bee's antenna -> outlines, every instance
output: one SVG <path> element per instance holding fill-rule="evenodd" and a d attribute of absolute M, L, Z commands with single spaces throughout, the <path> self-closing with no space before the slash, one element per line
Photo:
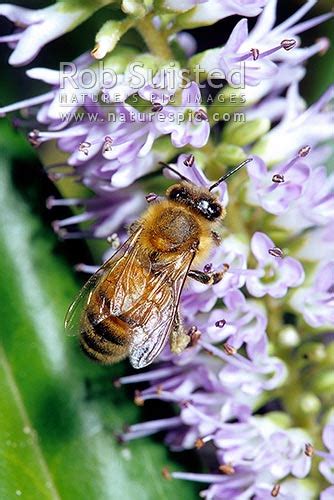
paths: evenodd
<path fill-rule="evenodd" d="M 253 158 L 248 158 L 236 167 L 231 171 L 227 173 L 219 179 L 213 184 L 209 187 L 209 191 L 211 191 L 218 186 L 228 178 L 239 170 L 247 164 L 252 161 L 253 161 Z"/>
<path fill-rule="evenodd" d="M 165 168 L 169 169 L 170 170 L 177 175 L 183 180 L 189 183 L 193 184 L 193 182 L 168 164 L 164 162 L 160 161 L 159 164 Z"/>

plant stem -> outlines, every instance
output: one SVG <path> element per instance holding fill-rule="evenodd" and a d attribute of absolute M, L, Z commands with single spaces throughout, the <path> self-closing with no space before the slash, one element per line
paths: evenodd
<path fill-rule="evenodd" d="M 167 38 L 164 34 L 154 27 L 152 20 L 152 16 L 150 15 L 142 19 L 137 22 L 137 29 L 141 35 L 145 42 L 148 48 L 152 54 L 167 60 L 173 60 L 174 58 L 171 50 L 168 43 Z"/>

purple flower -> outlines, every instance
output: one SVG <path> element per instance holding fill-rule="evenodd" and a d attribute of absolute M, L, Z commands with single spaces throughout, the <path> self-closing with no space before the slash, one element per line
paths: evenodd
<path fill-rule="evenodd" d="M 221 244 L 213 250 L 206 263 L 203 267 L 207 264 L 211 264 L 212 271 L 217 272 L 224 270 L 224 264 L 227 264 L 229 267 L 222 280 L 216 284 L 211 286 L 210 289 L 211 293 L 217 298 L 223 298 L 227 292 L 240 288 L 246 283 L 247 269 L 247 257 L 249 251 L 247 245 L 234 235 L 230 235 L 223 239 Z M 193 282 L 189 285 L 189 289 L 197 294 L 206 293 L 207 287 L 197 282 Z"/>
<path fill-rule="evenodd" d="M 316 454 L 323 459 L 319 465 L 319 470 L 329 483 L 333 485 L 327 488 L 321 492 L 320 496 L 320 500 L 330 500 L 333 498 L 334 488 L 334 420 L 332 417 L 325 427 L 324 427 L 322 436 L 323 442 L 328 451 L 327 452 L 316 450 Z"/>
<path fill-rule="evenodd" d="M 286 257 L 279 255 L 275 256 L 275 245 L 271 239 L 265 234 L 257 231 L 253 236 L 251 242 L 251 250 L 258 262 L 258 266 L 253 276 L 247 277 L 246 284 L 248 291 L 253 295 L 257 297 L 261 297 L 268 294 L 276 298 L 283 297 L 287 292 L 288 288 L 300 286 L 304 280 L 304 271 L 302 266 L 299 261 L 291 257 Z"/>
<path fill-rule="evenodd" d="M 103 5 L 103 2 L 80 7 L 78 3 L 75 8 L 64 1 L 58 1 L 57 3 L 42 9 L 33 10 L 9 4 L 4 4 L 0 5 L 0 15 L 5 16 L 15 24 L 17 28 L 13 34 L 0 37 L 0 42 L 7 43 L 15 48 L 9 59 L 9 63 L 15 66 L 23 65 L 32 61 L 46 44 L 73 29 L 88 18 L 92 13 Z"/>
<path fill-rule="evenodd" d="M 334 99 L 334 86 L 329 87 L 319 100 L 301 114 L 300 107 L 300 97 L 298 93 L 298 84 L 293 84 L 288 90 L 286 102 L 286 110 L 281 122 L 267 133 L 253 149 L 253 153 L 259 155 L 263 161 L 272 164 L 285 160 L 293 155 L 306 144 L 312 147 L 317 145 L 322 142 L 333 137 L 333 114 L 329 107 L 330 102 Z"/>
<path fill-rule="evenodd" d="M 286 494 L 283 498 L 296 500 L 301 497 L 295 496 L 288 483 L 284 486 L 286 477 L 290 474 L 296 478 L 304 478 L 308 473 L 311 466 L 311 458 L 305 455 L 304 450 L 308 437 L 305 433 L 298 429 L 282 430 L 267 417 L 252 417 L 247 422 L 237 423 L 223 423 L 216 432 L 213 441 L 217 448 L 217 458 L 219 469 L 224 474 L 197 474 L 178 472 L 170 474 L 175 478 L 211 483 L 210 487 L 201 493 L 201 496 L 207 499 L 226 498 L 245 500 L 254 496 L 259 500 L 272 498 L 274 489 L 282 481 L 282 493 Z M 291 497 L 288 493 L 292 493 Z"/>
<path fill-rule="evenodd" d="M 145 84 L 138 91 L 139 96 L 146 100 L 150 101 L 152 103 L 156 103 L 162 106 L 166 106 L 179 88 L 182 82 L 182 75 L 178 65 L 174 67 L 170 66 L 164 66 L 157 71 L 152 80 Z"/>
<path fill-rule="evenodd" d="M 212 312 L 208 325 L 212 324 L 216 325 L 219 316 L 225 319 L 226 323 L 222 331 L 225 330 L 227 343 L 238 350 L 244 343 L 246 346 L 246 351 L 251 360 L 261 356 L 266 355 L 267 341 L 266 331 L 267 321 L 266 312 L 261 303 L 250 300 L 246 300 L 244 296 L 240 290 L 230 290 L 224 297 L 224 303 L 227 309 L 225 310 L 217 309 Z M 227 328 L 230 324 L 233 330 L 229 333 Z M 217 331 L 217 327 L 213 333 L 214 336 Z M 207 332 L 210 333 L 210 325 Z"/>
<path fill-rule="evenodd" d="M 261 12 L 267 0 L 212 0 L 196 1 L 192 0 L 192 7 L 196 7 L 191 12 L 187 12 L 185 19 L 182 19 L 182 23 L 186 26 L 200 26 L 212 24 L 220 20 L 233 15 L 237 15 L 251 17 L 259 15 Z M 166 0 L 168 4 L 172 1 L 174 6 L 175 10 L 179 10 L 176 5 L 176 2 L 172 0 Z M 182 3 L 178 5 L 183 5 Z"/>
<path fill-rule="evenodd" d="M 204 146 L 208 140 L 210 132 L 210 127 L 206 113 L 201 104 L 201 96 L 199 86 L 193 81 L 188 87 L 183 90 L 182 95 L 182 101 L 181 106 L 176 107 L 168 106 L 164 108 L 164 110 L 157 114 L 157 119 L 156 124 L 157 130 L 163 134 L 167 134 L 171 133 L 171 140 L 173 145 L 179 148 L 188 145 L 199 148 Z"/>
<path fill-rule="evenodd" d="M 295 309 L 301 313 L 306 322 L 315 328 L 330 326 L 334 326 L 334 260 L 320 264 L 314 276 L 311 286 L 299 288 L 293 295 L 291 299 L 291 303 Z"/>
<path fill-rule="evenodd" d="M 276 221 L 277 225 L 296 233 L 300 233 L 304 230 L 316 226 L 325 226 L 333 221 L 334 217 L 334 195 L 333 191 L 334 181 L 334 173 L 328 176 L 326 167 L 322 166 L 313 166 L 310 176 L 305 184 L 300 197 L 287 213 L 281 214 Z"/>
<path fill-rule="evenodd" d="M 248 190 L 248 198 L 251 203 L 262 206 L 268 212 L 277 215 L 287 211 L 302 194 L 305 189 L 305 185 L 310 177 L 311 170 L 299 154 L 287 163 L 282 164 L 270 171 L 262 160 L 258 157 L 253 158 L 252 165 L 247 167 L 248 173 L 251 181 Z"/>
<path fill-rule="evenodd" d="M 292 16 L 281 24 L 273 28 L 275 21 L 276 0 L 269 0 L 250 35 L 248 31 L 248 21 L 244 18 L 236 25 L 229 38 L 219 55 L 219 66 L 229 81 L 233 81 L 232 75 L 235 71 L 240 73 L 243 64 L 245 65 L 244 72 L 246 85 L 258 85 L 262 80 L 271 79 L 278 71 L 276 62 L 286 60 L 296 64 L 314 54 L 314 46 L 307 49 L 298 49 L 292 54 L 288 53 L 297 43 L 296 35 L 331 17 L 331 14 L 326 14 L 300 24 L 296 24 L 314 4 L 313 0 L 309 1 Z"/>
<path fill-rule="evenodd" d="M 307 237 L 303 238 L 302 244 L 301 248 L 297 250 L 296 255 L 299 259 L 306 260 L 313 262 L 322 261 L 329 261 L 332 257 L 332 249 L 334 245 L 334 221 L 327 225 L 318 227 L 316 226 L 307 232 Z"/>
<path fill-rule="evenodd" d="M 125 227 L 135 220 L 146 206 L 144 194 L 138 191 L 134 194 L 132 190 L 126 190 L 109 191 L 104 189 L 100 186 L 95 197 L 88 199 L 56 199 L 52 197 L 47 200 L 47 207 L 51 209 L 56 206 L 75 206 L 83 208 L 82 212 L 62 220 L 54 220 L 53 227 L 62 239 L 69 239 L 85 237 L 92 238 L 106 239 L 113 234 L 118 233 L 124 240 L 125 234 Z M 88 230 L 80 230 L 80 224 L 88 222 L 92 222 Z"/>

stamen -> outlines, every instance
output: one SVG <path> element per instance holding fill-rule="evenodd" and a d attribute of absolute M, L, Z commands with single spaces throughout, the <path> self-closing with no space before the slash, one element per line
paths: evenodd
<path fill-rule="evenodd" d="M 218 474 L 204 474 L 198 473 L 176 472 L 172 472 L 171 476 L 176 479 L 181 479 L 199 482 L 208 483 L 226 483 L 227 479 L 229 481 L 228 483 L 229 489 L 234 487 L 241 488 L 249 484 L 250 477 L 245 476 L 241 478 L 236 481 L 231 480 L 226 477 L 226 475 Z"/>
<path fill-rule="evenodd" d="M 284 256 L 283 250 L 278 247 L 273 247 L 268 250 L 268 253 L 274 257 L 281 258 L 285 257 Z"/>
<path fill-rule="evenodd" d="M 298 156 L 301 157 L 305 157 L 310 153 L 311 149 L 312 148 L 308 145 L 303 147 L 298 151 Z"/>
<path fill-rule="evenodd" d="M 284 176 L 281 174 L 274 174 L 272 178 L 272 182 L 277 183 L 277 184 L 285 182 Z"/>
<path fill-rule="evenodd" d="M 83 263 L 79 263 L 74 266 L 74 269 L 78 272 L 82 272 L 88 274 L 93 274 L 100 268 L 97 266 L 87 265 Z"/>
<path fill-rule="evenodd" d="M 173 428 L 178 427 L 183 423 L 181 417 L 177 416 L 178 417 L 173 417 L 148 421 L 142 423 L 136 424 L 129 426 L 127 432 L 140 432 L 144 430 L 149 430 L 153 432 L 159 431 L 165 429 L 169 429 Z"/>
<path fill-rule="evenodd" d="M 253 372 L 256 368 L 253 363 L 244 357 L 240 355 L 235 352 L 235 356 L 231 355 L 224 351 L 218 348 L 207 342 L 200 340 L 199 343 L 203 349 L 212 355 L 216 356 L 226 362 L 238 368 L 247 369 Z"/>
<path fill-rule="evenodd" d="M 205 265 L 203 269 L 204 272 L 207 273 L 211 273 L 213 269 L 213 264 L 211 263 L 209 263 Z"/>
<path fill-rule="evenodd" d="M 265 275 L 265 271 L 262 269 L 246 269 L 234 268 L 230 268 L 225 272 L 232 274 L 242 276 L 255 276 L 260 278 L 264 276 Z"/>
<path fill-rule="evenodd" d="M 135 390 L 134 403 L 138 406 L 143 406 L 144 404 L 144 398 L 143 400 L 141 391 L 137 390 Z"/>
<path fill-rule="evenodd" d="M 163 110 L 163 106 L 162 104 L 158 102 L 154 102 L 152 105 L 151 111 L 154 112 L 161 112 Z"/>
<path fill-rule="evenodd" d="M 112 146 L 113 140 L 110 136 L 106 136 L 104 140 L 103 149 L 102 147 L 102 152 L 103 154 L 112 150 Z"/>
<path fill-rule="evenodd" d="M 208 117 L 205 111 L 201 109 L 200 109 L 196 111 L 194 115 L 196 120 L 203 121 L 207 121 L 208 119 Z"/>
<path fill-rule="evenodd" d="M 198 330 L 196 326 L 192 326 L 187 333 L 190 337 L 190 343 L 189 341 L 188 347 L 192 347 L 196 346 L 201 336 L 201 332 Z"/>
<path fill-rule="evenodd" d="M 231 463 L 227 463 L 229 464 L 223 464 L 219 465 L 219 471 L 229 476 L 234 474 L 235 472 L 235 470 Z"/>
<path fill-rule="evenodd" d="M 223 328 L 225 326 L 226 322 L 226 320 L 224 319 L 220 319 L 222 320 L 219 320 L 215 322 L 215 326 L 218 328 Z"/>
<path fill-rule="evenodd" d="M 37 129 L 35 129 L 28 133 L 28 140 L 33 147 L 39 147 L 41 143 L 40 135 L 40 131 Z"/>
<path fill-rule="evenodd" d="M 281 45 L 284 50 L 288 51 L 292 49 L 296 46 L 297 43 L 295 39 L 284 39 L 283 41 L 282 39 Z"/>
<path fill-rule="evenodd" d="M 167 467 L 164 467 L 161 472 L 163 477 L 168 480 L 171 480 L 172 478 L 172 477 Z"/>
<path fill-rule="evenodd" d="M 271 496 L 273 497 L 277 497 L 279 495 L 280 489 L 280 484 L 275 484 L 271 492 Z"/>
<path fill-rule="evenodd" d="M 89 150 L 90 146 L 91 148 L 91 143 L 86 141 L 81 143 L 80 142 L 78 149 L 79 152 L 83 152 L 86 156 L 88 156 Z"/>
<path fill-rule="evenodd" d="M 237 351 L 234 347 L 227 343 L 224 343 L 223 346 L 224 351 L 230 356 L 231 356 L 235 355 Z"/>
<path fill-rule="evenodd" d="M 307 443 L 305 444 L 305 448 L 304 452 L 306 456 L 311 458 L 312 456 L 313 458 L 314 452 L 314 448 L 312 444 L 311 443 Z"/>
<path fill-rule="evenodd" d="M 81 179 L 81 176 L 72 171 L 66 173 L 64 172 L 47 172 L 47 175 L 50 180 L 54 182 L 56 182 L 65 178 L 69 178 L 70 177 L 74 178 Z"/>
<path fill-rule="evenodd" d="M 150 203 L 157 200 L 158 196 L 158 195 L 152 192 L 145 196 L 146 201 L 149 203 Z"/>
<path fill-rule="evenodd" d="M 190 154 L 190 155 L 186 157 L 186 158 L 183 162 L 183 164 L 187 167 L 192 167 L 195 161 L 195 158 L 193 154 Z"/>
<path fill-rule="evenodd" d="M 259 54 L 260 54 L 258 49 L 257 48 L 253 48 L 251 49 L 250 50 L 250 51 L 252 55 L 254 61 L 255 61 L 259 58 Z"/>
<path fill-rule="evenodd" d="M 148 372 L 141 373 L 134 375 L 125 376 L 118 379 L 118 383 L 122 385 L 136 383 L 145 382 L 149 382 L 149 381 L 161 379 L 165 377 L 170 377 L 171 375 L 178 374 L 182 372 L 182 368 L 178 367 L 168 366 L 168 367 L 150 371 Z"/>
<path fill-rule="evenodd" d="M 208 436 L 197 438 L 195 442 L 195 447 L 196 449 L 200 449 L 208 442 L 212 440 L 213 436 L 214 435 L 208 435 Z"/>
<path fill-rule="evenodd" d="M 56 206 L 82 206 L 82 199 L 77 198 L 57 199 L 52 196 L 51 196 L 47 198 L 46 202 L 46 206 L 49 210 L 50 209 Z"/>

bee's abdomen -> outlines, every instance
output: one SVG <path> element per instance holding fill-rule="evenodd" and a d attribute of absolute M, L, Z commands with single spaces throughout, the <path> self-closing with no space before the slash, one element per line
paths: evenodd
<path fill-rule="evenodd" d="M 129 326 L 123 321 L 117 317 L 111 315 L 101 320 L 98 315 L 94 310 L 94 307 L 88 307 L 85 312 L 82 322 L 80 341 L 81 347 L 86 355 L 93 360 L 101 363 L 108 364 L 114 363 L 123 359 L 128 355 L 130 335 Z"/>

